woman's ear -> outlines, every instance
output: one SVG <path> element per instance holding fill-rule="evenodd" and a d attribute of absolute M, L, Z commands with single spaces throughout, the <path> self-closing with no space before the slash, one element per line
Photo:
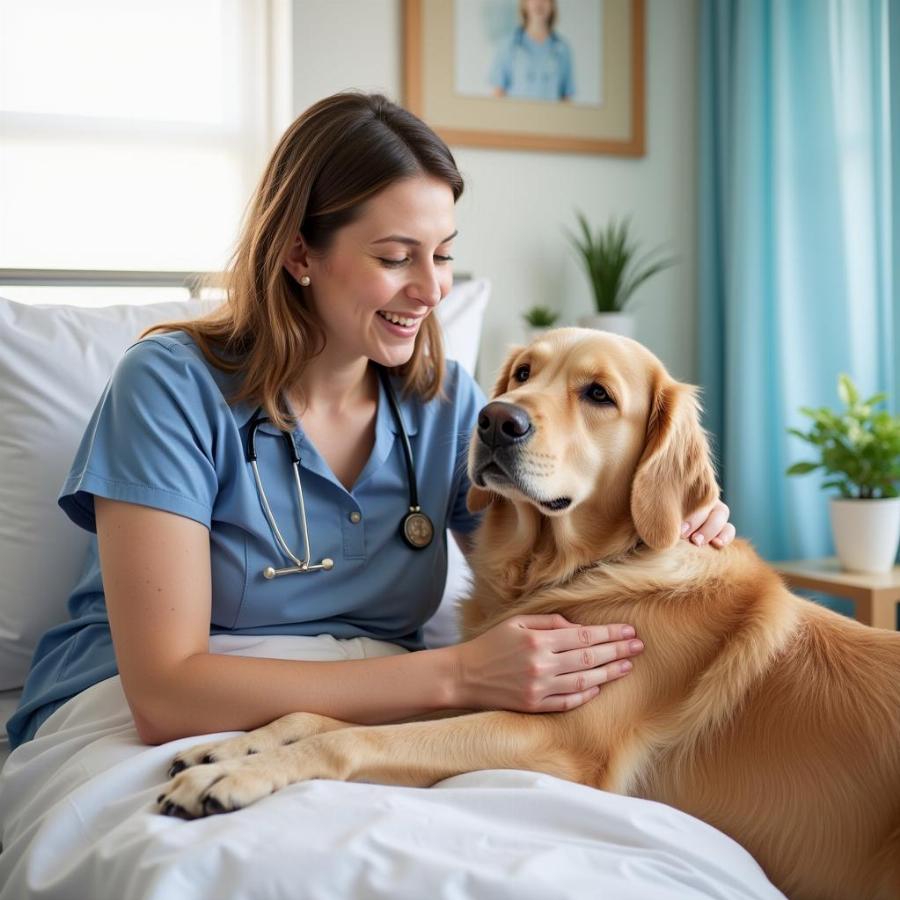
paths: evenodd
<path fill-rule="evenodd" d="M 298 283 L 303 276 L 309 276 L 309 252 L 301 234 L 297 231 L 283 258 L 283 267 Z"/>
<path fill-rule="evenodd" d="M 687 515 L 703 506 L 714 503 L 719 493 L 706 436 L 701 426 L 695 388 L 673 381 L 664 373 L 659 373 L 653 388 L 644 450 L 634 476 L 631 495 L 631 512 L 636 531 L 643 542 L 653 549 L 664 549 L 674 546 L 680 538 L 682 525 Z"/>

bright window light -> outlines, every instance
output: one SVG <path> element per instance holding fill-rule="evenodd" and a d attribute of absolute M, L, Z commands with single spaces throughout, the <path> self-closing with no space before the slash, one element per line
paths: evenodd
<path fill-rule="evenodd" d="M 117 270 L 218 271 L 225 266 L 238 233 L 242 215 L 274 139 L 271 118 L 270 3 L 253 0 L 0 0 L 0 268 Z"/>
<path fill-rule="evenodd" d="M 9 111 L 165 121 L 223 123 L 231 116 L 229 99 L 236 94 L 235 74 L 227 63 L 235 58 L 235 4 L 211 0 L 153 0 L 149 2 L 114 0 L 1 0 L 2 24 L 0 31 L 0 107 Z"/>

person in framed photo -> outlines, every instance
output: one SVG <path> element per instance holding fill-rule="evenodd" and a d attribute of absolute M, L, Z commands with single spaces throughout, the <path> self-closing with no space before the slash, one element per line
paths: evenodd
<path fill-rule="evenodd" d="M 554 30 L 558 14 L 556 0 L 519 0 L 520 25 L 500 44 L 494 59 L 489 78 L 495 96 L 535 100 L 566 101 L 571 99 L 575 90 L 573 71 L 572 52 L 568 42 Z"/>

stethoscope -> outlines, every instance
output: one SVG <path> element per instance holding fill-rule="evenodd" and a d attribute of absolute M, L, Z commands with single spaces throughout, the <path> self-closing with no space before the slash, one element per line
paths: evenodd
<path fill-rule="evenodd" d="M 291 551 L 281 533 L 271 509 L 258 469 L 255 441 L 257 431 L 260 425 L 270 421 L 260 406 L 251 419 L 246 442 L 246 459 L 250 463 L 265 516 L 278 546 L 282 552 L 294 565 L 282 568 L 267 566 L 261 573 L 268 580 L 284 575 L 332 570 L 335 564 L 331 558 L 323 558 L 320 563 L 311 564 L 311 552 L 307 519 L 302 487 L 299 474 L 300 458 L 291 433 L 281 432 L 291 460 L 298 503 L 305 555 L 302 559 Z M 392 414 L 399 430 L 406 467 L 409 490 L 409 508 L 401 523 L 401 533 L 405 541 L 412 549 L 420 550 L 429 546 L 433 539 L 434 527 L 432 522 L 419 506 L 416 480 L 412 451 L 394 390 L 387 373 L 381 366 L 375 366 L 387 396 Z"/>

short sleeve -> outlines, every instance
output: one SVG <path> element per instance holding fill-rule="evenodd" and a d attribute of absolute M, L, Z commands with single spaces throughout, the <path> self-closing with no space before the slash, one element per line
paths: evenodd
<path fill-rule="evenodd" d="M 452 485 L 451 509 L 448 524 L 450 530 L 468 534 L 475 529 L 481 520 L 477 514 L 470 513 L 465 502 L 470 484 L 467 467 L 469 443 L 476 425 L 478 413 L 487 402 L 484 394 L 479 386 L 461 366 L 455 364 L 453 392 L 449 394 L 455 398 L 457 416 L 456 460 Z"/>
<path fill-rule="evenodd" d="M 181 343 L 162 336 L 145 339 L 129 348 L 117 366 L 89 422 L 58 501 L 61 508 L 78 525 L 95 533 L 94 496 L 98 496 L 142 505 L 182 515 L 209 526 L 218 482 L 213 456 L 215 415 L 222 398 L 202 361 Z"/>

